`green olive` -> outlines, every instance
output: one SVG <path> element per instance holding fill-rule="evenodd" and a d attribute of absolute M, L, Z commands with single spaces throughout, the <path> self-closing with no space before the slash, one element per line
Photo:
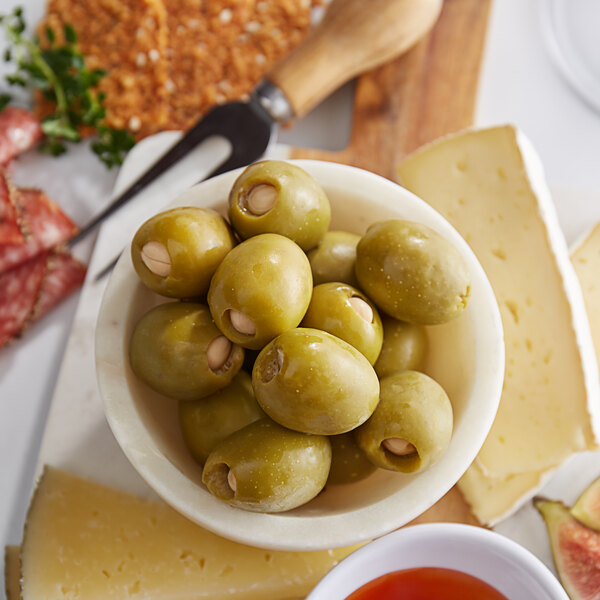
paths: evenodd
<path fill-rule="evenodd" d="M 298 328 L 281 334 L 261 351 L 255 363 L 252 375 L 252 383 L 258 403 L 269 416 L 283 426 L 306 433 L 328 435 L 340 434 L 353 429 L 365 421 L 372 413 L 378 401 L 379 383 L 374 370 L 366 358 L 352 346 L 327 332 L 308 328 Z"/>
<path fill-rule="evenodd" d="M 355 274 L 356 247 L 360 239 L 360 235 L 339 231 L 328 231 L 317 247 L 307 253 L 311 266 L 315 285 L 328 282 L 342 282 L 357 287 L 358 283 Z"/>
<path fill-rule="evenodd" d="M 371 225 L 358 244 L 355 272 L 361 288 L 375 303 L 382 310 L 394 318 L 417 324 L 428 325 L 444 323 L 458 316 L 466 306 L 470 291 L 470 278 L 468 268 L 462 256 L 454 246 L 439 234 L 426 226 L 408 221 L 392 220 Z"/>
<path fill-rule="evenodd" d="M 362 353 L 372 365 L 376 361 L 382 347 L 383 333 L 382 324 L 376 308 L 367 297 L 358 290 L 346 284 L 334 282 L 319 285 L 314 288 L 310 304 L 302 322 L 303 327 L 319 329 L 326 331 L 349 343 Z"/>
<path fill-rule="evenodd" d="M 202 478 L 211 493 L 221 500 L 237 507 L 256 512 L 282 512 L 298 507 L 315 497 L 325 485 L 331 464 L 331 447 L 327 437 L 303 434 L 284 428 L 268 419 L 261 419 L 232 434 L 217 445 L 206 460 Z"/>
<path fill-rule="evenodd" d="M 139 277 L 146 286 L 157 293 L 168 297 L 181 298 L 200 297 L 207 291 L 211 278 L 219 264 L 234 245 L 234 240 L 228 227 L 223 218 L 213 210 L 194 207 L 179 207 L 156 215 L 144 223 L 137 231 L 132 242 L 131 254 L 134 267 Z"/>
<path fill-rule="evenodd" d="M 288 238 L 275 234 L 263 234 L 251 238 L 236 246 L 223 260 L 212 279 L 208 295 L 208 304 L 217 326 L 233 342 L 250 349 L 259 349 L 279 334 L 298 325 L 306 312 L 312 292 L 312 276 L 308 260 L 300 248 Z"/>
<path fill-rule="evenodd" d="M 428 350 L 428 339 L 425 327 L 404 322 L 385 316 L 382 321 L 383 327 L 383 343 L 381 351 L 374 367 L 376 372 L 380 379 L 404 370 L 421 370 Z"/>
<path fill-rule="evenodd" d="M 362 480 L 367 477 L 376 470 L 376 467 L 370 462 L 362 451 L 358 446 L 354 438 L 353 432 L 349 432 L 344 434 L 331 436 L 329 438 L 331 444 L 332 452 L 331 468 L 327 482 L 329 484 L 347 484 Z"/>
<path fill-rule="evenodd" d="M 228 386 L 204 398 L 193 401 L 180 401 L 179 406 L 179 421 L 185 444 L 196 461 L 203 464 L 210 453 L 217 444 L 236 431 L 257 420 L 266 417 L 254 398 L 250 376 L 243 371 L 239 371 Z"/>
<path fill-rule="evenodd" d="M 357 443 L 373 464 L 386 469 L 407 473 L 424 470 L 437 461 L 446 449 L 452 436 L 453 420 L 452 406 L 447 395 L 441 386 L 427 375 L 414 371 L 404 371 L 381 380 L 380 402 L 370 419 L 354 432 Z"/>
<path fill-rule="evenodd" d="M 227 386 L 241 367 L 244 357 L 243 349 L 227 340 L 216 327 L 205 305 L 189 302 L 170 302 L 153 308 L 143 316 L 136 325 L 130 341 L 129 352 L 131 366 L 135 374 L 149 386 L 160 393 L 178 400 L 196 400 Z"/>
<path fill-rule="evenodd" d="M 229 195 L 229 216 L 231 223 L 242 239 L 265 233 L 276 233 L 287 237 L 295 242 L 304 250 L 308 250 L 316 246 L 328 230 L 331 216 L 330 204 L 324 190 L 306 171 L 292 164 L 281 161 L 267 160 L 250 165 L 236 180 Z"/>

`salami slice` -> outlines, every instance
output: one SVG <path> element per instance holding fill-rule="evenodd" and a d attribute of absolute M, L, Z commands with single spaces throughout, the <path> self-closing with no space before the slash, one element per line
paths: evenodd
<path fill-rule="evenodd" d="M 32 315 L 32 320 L 36 320 L 42 317 L 69 295 L 83 283 L 86 273 L 86 267 L 74 258 L 70 253 L 57 251 L 50 254 L 48 258 L 46 272 L 40 290 L 40 294 Z"/>
<path fill-rule="evenodd" d="M 27 260 L 43 250 L 47 250 L 60 244 L 70 238 L 76 230 L 76 226 L 61 210 L 56 204 L 49 199 L 43 191 L 35 189 L 19 189 L 19 206 L 23 225 L 29 233 L 25 242 L 14 244 L 6 244 L 0 245 L 0 273 L 13 267 Z"/>
<path fill-rule="evenodd" d="M 25 326 L 36 305 L 46 270 L 46 265 L 49 253 L 46 252 L 0 275 L 0 347 L 19 334 Z"/>
<path fill-rule="evenodd" d="M 24 238 L 19 221 L 19 216 L 16 198 L 15 190 L 3 169 L 0 168 L 0 245 L 9 244 L 19 244 L 24 242 Z"/>
<path fill-rule="evenodd" d="M 20 107 L 9 106 L 0 111 L 0 165 L 6 164 L 21 153 L 32 147 L 43 135 L 39 120 L 30 112 Z"/>
<path fill-rule="evenodd" d="M 87 269 L 66 251 L 46 251 L 38 254 L 29 260 L 5 272 L 0 275 L 0 347 L 21 334 L 30 323 L 37 320 L 43 316 L 82 284 Z"/>

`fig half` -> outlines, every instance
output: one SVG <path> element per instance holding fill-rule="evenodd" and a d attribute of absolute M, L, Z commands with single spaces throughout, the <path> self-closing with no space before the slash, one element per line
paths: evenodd
<path fill-rule="evenodd" d="M 570 511 L 572 516 L 589 527 L 600 532 L 600 477 L 591 483 L 580 496 Z"/>
<path fill-rule="evenodd" d="M 542 498 L 534 498 L 534 505 L 544 518 L 548 531 L 554 562 L 560 581 L 571 600 L 600 600 L 600 532 L 594 530 L 581 523 L 572 516 L 568 509 L 563 503 Z"/>

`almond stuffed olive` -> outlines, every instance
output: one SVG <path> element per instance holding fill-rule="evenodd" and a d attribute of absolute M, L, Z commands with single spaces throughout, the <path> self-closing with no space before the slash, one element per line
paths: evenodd
<path fill-rule="evenodd" d="M 251 238 L 236 246 L 223 260 L 214 275 L 208 293 L 208 303 L 215 322 L 221 331 L 233 342 L 250 349 L 260 349 L 271 340 L 284 331 L 295 328 L 301 321 L 309 304 L 312 291 L 312 276 L 308 260 L 298 245 L 287 238 L 276 234 L 263 234 Z"/>
<path fill-rule="evenodd" d="M 276 233 L 287 237 L 295 242 L 304 250 L 309 250 L 319 243 L 328 229 L 331 217 L 331 211 L 329 201 L 323 189 L 307 172 L 295 165 L 280 161 L 271 160 L 256 163 L 248 167 L 236 180 L 229 195 L 229 216 L 231 223 L 242 239 L 265 233 Z"/>
<path fill-rule="evenodd" d="M 193 401 L 180 401 L 179 406 L 179 422 L 185 444 L 193 457 L 199 464 L 203 464 L 210 453 L 218 443 L 236 431 L 257 420 L 266 416 L 257 403 L 253 393 L 250 376 L 245 371 L 239 371 L 228 386 L 204 398 Z"/>
<path fill-rule="evenodd" d="M 399 220 L 390 220 L 371 225 L 358 244 L 355 271 L 360 287 L 382 311 L 397 319 L 417 324 L 429 325 L 444 323 L 460 315 L 466 306 L 470 292 L 470 276 L 467 265 L 458 250 L 449 242 L 435 231 L 421 224 Z"/>
<path fill-rule="evenodd" d="M 408 473 L 424 470 L 437 461 L 446 449 L 452 436 L 453 414 L 451 403 L 443 388 L 431 378 L 424 374 L 414 371 L 405 371 L 380 380 L 381 390 L 379 404 L 370 419 L 354 432 L 357 443 L 372 463 L 382 468 Z"/>
<path fill-rule="evenodd" d="M 261 351 L 255 363 L 252 375 L 252 383 L 258 403 L 271 418 L 283 426 L 306 433 L 326 435 L 340 434 L 352 430 L 368 419 L 377 405 L 379 394 L 379 382 L 374 370 L 366 358 L 350 344 L 326 332 L 308 328 L 298 328 L 281 334 Z"/>
<path fill-rule="evenodd" d="M 374 365 L 382 347 L 383 335 L 382 325 L 377 309 L 369 299 L 357 289 L 342 283 L 333 282 L 319 285 L 314 288 L 310 304 L 302 322 L 303 327 L 318 329 L 326 331 L 350 344 L 358 350 Z"/>
<path fill-rule="evenodd" d="M 428 337 L 425 327 L 404 322 L 386 316 L 382 320 L 383 330 L 383 342 L 381 351 L 374 366 L 376 372 L 380 379 L 404 370 L 422 370 L 428 350 Z"/>
<path fill-rule="evenodd" d="M 149 386 L 160 393 L 178 400 L 194 400 L 208 395 L 227 386 L 242 366 L 244 355 L 243 349 L 229 341 L 216 327 L 206 306 L 198 303 L 169 302 L 153 308 L 142 317 L 135 327 L 129 346 L 130 364 L 135 374 Z"/>
<path fill-rule="evenodd" d="M 208 457 L 204 467 L 202 479 L 210 492 L 218 498 L 234 506 L 257 512 L 282 512 L 298 507 L 315 497 L 325 485 L 331 464 L 331 446 L 327 437 L 300 433 L 282 427 L 269 419 L 262 419 L 251 424 L 233 434 L 217 445 Z"/>
<path fill-rule="evenodd" d="M 176 298 L 191 298 L 203 296 L 208 289 L 211 278 L 219 264 L 234 245 L 233 237 L 223 218 L 213 210 L 194 207 L 179 207 L 157 214 L 142 225 L 135 234 L 131 248 L 131 254 L 134 267 L 142 282 L 153 291 L 164 296 Z"/>
<path fill-rule="evenodd" d="M 355 441 L 353 432 L 348 432 L 344 434 L 329 436 L 332 449 L 332 458 L 331 467 L 327 483 L 330 484 L 346 484 L 356 482 L 366 478 L 377 469 L 372 463 L 371 463 Z"/>
<path fill-rule="evenodd" d="M 358 283 L 356 279 L 355 271 L 356 248 L 361 236 L 343 231 L 328 231 L 317 247 L 307 253 L 311 266 L 315 285 L 330 282 L 342 282 L 356 287 Z"/>

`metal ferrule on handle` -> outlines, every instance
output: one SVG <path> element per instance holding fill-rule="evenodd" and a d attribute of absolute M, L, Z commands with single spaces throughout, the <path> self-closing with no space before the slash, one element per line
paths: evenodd
<path fill-rule="evenodd" d="M 263 109 L 264 109 L 271 119 L 278 123 L 284 123 L 293 119 L 295 115 L 291 104 L 281 89 L 267 79 L 263 79 L 254 90 L 252 94 L 252 100 L 258 104 Z"/>

